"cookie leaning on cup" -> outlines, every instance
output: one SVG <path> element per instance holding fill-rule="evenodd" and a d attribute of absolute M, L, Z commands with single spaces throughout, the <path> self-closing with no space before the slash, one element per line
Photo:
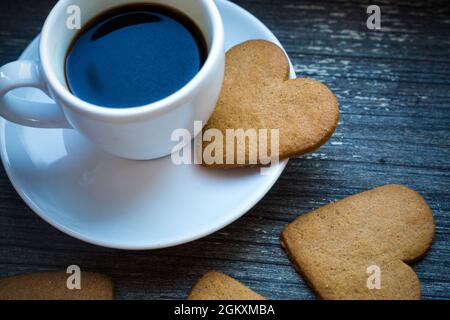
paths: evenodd
<path fill-rule="evenodd" d="M 271 149 L 270 132 L 267 136 L 268 152 L 262 155 L 259 151 L 260 140 L 254 145 L 247 144 L 243 146 L 236 141 L 232 141 L 235 151 L 231 158 L 232 162 L 227 161 L 226 134 L 227 129 L 242 130 L 254 129 L 257 131 L 263 129 L 270 131 L 274 129 L 279 129 L 279 151 L 278 158 L 283 159 L 308 153 L 318 148 L 329 139 L 337 127 L 339 116 L 338 102 L 335 96 L 327 86 L 318 81 L 304 78 L 289 79 L 290 66 L 286 55 L 283 50 L 273 43 L 262 40 L 251 40 L 238 45 L 229 50 L 226 55 L 225 79 L 221 94 L 215 110 L 203 132 L 208 132 L 209 129 L 217 129 L 224 136 L 223 151 L 223 160 L 218 163 L 206 163 L 207 166 L 229 168 L 265 164 L 278 154 Z M 238 163 L 237 153 L 238 147 L 245 148 L 245 163 Z M 257 154 L 257 163 L 250 163 L 249 154 Z M 212 142 L 203 142 L 203 152 L 210 146 Z"/>

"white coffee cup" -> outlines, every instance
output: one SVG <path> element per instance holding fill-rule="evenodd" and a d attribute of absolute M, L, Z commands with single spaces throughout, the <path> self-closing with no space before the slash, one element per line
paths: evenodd
<path fill-rule="evenodd" d="M 213 111 L 223 83 L 225 58 L 224 33 L 221 17 L 213 0 L 133 0 L 132 3 L 147 3 L 160 4 L 178 9 L 192 19 L 202 31 L 208 46 L 208 57 L 201 70 L 190 82 L 177 92 L 159 101 L 141 107 L 117 109 L 93 105 L 78 98 L 71 93 L 65 80 L 65 59 L 69 46 L 79 30 L 72 30 L 66 25 L 73 5 L 80 7 L 82 26 L 100 14 L 112 8 L 131 3 L 128 0 L 60 0 L 48 16 L 41 34 L 39 50 L 40 61 L 15 61 L 0 68 L 0 115 L 10 121 L 26 126 L 44 128 L 73 128 L 107 152 L 127 159 L 144 160 L 159 158 L 170 154 L 178 143 L 171 140 L 172 132 L 179 128 L 188 129 L 194 137 L 193 126 L 194 121 L 207 122 Z M 40 89 L 53 99 L 54 103 L 43 103 L 21 99 L 10 93 L 11 90 L 23 87 L 32 87 Z"/>

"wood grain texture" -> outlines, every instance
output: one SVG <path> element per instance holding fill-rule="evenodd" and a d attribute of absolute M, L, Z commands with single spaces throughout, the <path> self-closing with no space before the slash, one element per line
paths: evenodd
<path fill-rule="evenodd" d="M 382 10 L 382 31 L 369 31 L 366 27 L 366 7 L 374 1 L 348 0 L 240 0 L 236 2 L 257 16 L 273 30 L 288 51 L 299 76 L 307 76 L 327 83 L 338 94 L 342 115 L 339 127 L 331 140 L 319 150 L 311 154 L 291 161 L 284 174 L 265 198 L 245 216 L 230 226 L 204 239 L 171 249 L 145 252 L 124 252 L 96 247 L 71 238 L 54 229 L 35 215 L 17 195 L 2 168 L 0 172 L 0 277 L 38 271 L 61 271 L 71 264 L 79 264 L 84 270 L 109 274 L 116 282 L 117 297 L 123 299 L 185 299 L 192 286 L 200 276 L 211 269 L 223 271 L 269 299 L 313 299 L 313 295 L 303 280 L 294 270 L 280 246 L 279 236 L 284 225 L 303 213 L 335 200 L 387 183 L 399 183 L 409 186 L 423 195 L 432 209 L 436 220 L 436 239 L 428 255 L 414 266 L 422 284 L 423 299 L 450 299 L 450 29 L 450 4 L 446 1 L 377 0 Z M 55 1 L 45 0 L 16 0 L 12 2 L 0 1 L 0 64 L 15 60 L 29 42 L 39 31 L 46 15 Z"/>

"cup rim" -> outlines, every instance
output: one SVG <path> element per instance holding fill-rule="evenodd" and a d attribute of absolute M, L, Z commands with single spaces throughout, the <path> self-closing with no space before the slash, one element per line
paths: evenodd
<path fill-rule="evenodd" d="M 49 86 L 52 90 L 53 94 L 72 110 L 84 114 L 98 118 L 112 120 L 137 120 L 143 116 L 163 114 L 178 107 L 183 105 L 184 103 L 194 91 L 199 90 L 200 86 L 208 75 L 212 72 L 218 62 L 224 54 L 224 50 L 225 37 L 223 23 L 218 9 L 213 0 L 198 0 L 201 4 L 205 6 L 208 12 L 212 27 L 212 40 L 207 58 L 204 64 L 198 73 L 186 84 L 181 88 L 172 94 L 162 99 L 146 105 L 126 108 L 110 108 L 97 105 L 90 103 L 79 98 L 74 95 L 59 81 L 53 68 L 50 59 L 49 49 L 47 45 L 56 15 L 60 10 L 64 10 L 69 5 L 71 0 L 61 0 L 53 7 L 44 24 L 39 45 L 39 51 L 41 67 Z"/>

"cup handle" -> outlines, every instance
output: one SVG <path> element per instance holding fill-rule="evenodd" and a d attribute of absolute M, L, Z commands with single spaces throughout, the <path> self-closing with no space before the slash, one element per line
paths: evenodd
<path fill-rule="evenodd" d="M 40 128 L 71 128 L 62 112 L 55 102 L 51 102 L 47 103 L 30 100 L 17 97 L 9 92 L 14 89 L 26 87 L 31 87 L 39 89 L 48 95 L 45 83 L 40 71 L 40 66 L 37 62 L 29 60 L 21 60 L 7 64 L 0 68 L 0 115 L 6 119 L 15 123 L 26 126 Z"/>

